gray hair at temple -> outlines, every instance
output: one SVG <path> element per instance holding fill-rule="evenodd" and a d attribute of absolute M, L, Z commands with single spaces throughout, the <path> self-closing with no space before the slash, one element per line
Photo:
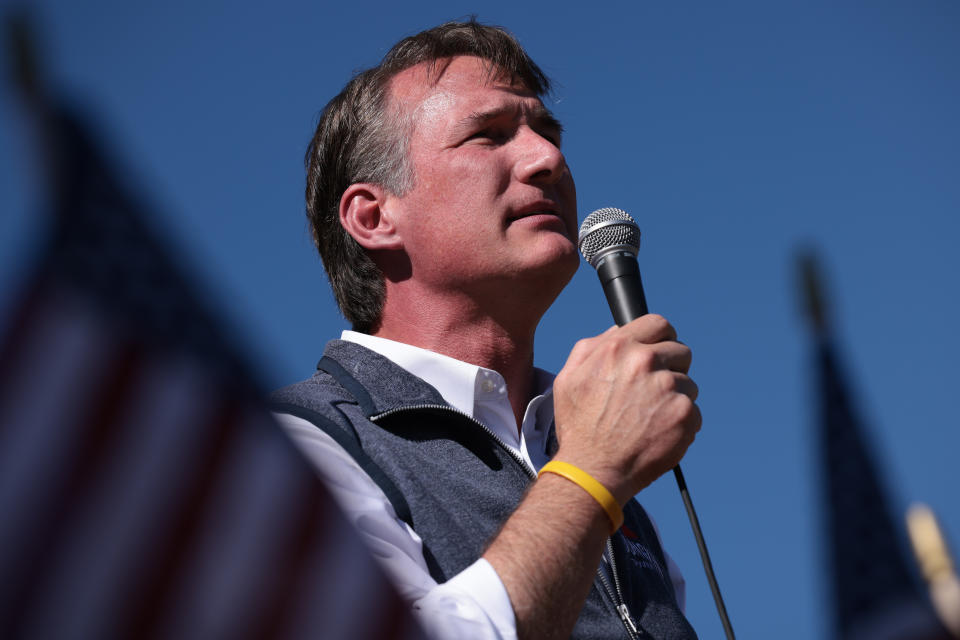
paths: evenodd
<path fill-rule="evenodd" d="M 407 155 L 407 143 L 412 125 L 408 113 L 391 102 L 388 89 L 391 79 L 401 71 L 425 62 L 437 63 L 442 74 L 443 62 L 460 55 L 475 56 L 488 62 L 491 77 L 505 75 L 540 97 L 550 91 L 550 81 L 513 36 L 501 27 L 483 25 L 472 19 L 466 22 L 449 22 L 403 39 L 391 48 L 378 66 L 356 74 L 339 94 L 324 107 L 306 155 L 306 209 L 313 238 L 320 254 L 340 309 L 355 331 L 374 332 L 379 324 L 385 297 L 384 275 L 361 246 L 344 230 L 338 218 L 341 195 L 352 184 L 365 182 L 379 185 L 394 195 L 404 195 L 412 186 L 415 179 Z"/>

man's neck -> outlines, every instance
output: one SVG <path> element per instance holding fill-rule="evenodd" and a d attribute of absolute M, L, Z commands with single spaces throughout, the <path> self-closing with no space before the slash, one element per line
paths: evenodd
<path fill-rule="evenodd" d="M 495 371 L 501 374 L 506 382 L 510 401 L 519 429 L 533 390 L 533 348 L 535 327 L 508 327 L 493 317 L 470 314 L 414 313 L 385 313 L 383 322 L 373 335 L 412 345 Z"/>

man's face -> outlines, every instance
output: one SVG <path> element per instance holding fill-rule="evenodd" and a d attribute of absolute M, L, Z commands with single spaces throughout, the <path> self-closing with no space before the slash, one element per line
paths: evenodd
<path fill-rule="evenodd" d="M 391 83 L 391 100 L 409 115 L 412 126 L 408 149 L 415 185 L 405 195 L 388 199 L 412 267 L 411 277 L 431 289 L 469 291 L 476 286 L 497 286 L 520 281 L 539 281 L 555 295 L 570 280 L 579 262 L 576 247 L 576 199 L 574 183 L 560 149 L 560 127 L 534 94 L 506 79 L 492 79 L 481 59 L 463 56 L 454 58 L 438 78 L 423 64 L 398 74 Z"/>

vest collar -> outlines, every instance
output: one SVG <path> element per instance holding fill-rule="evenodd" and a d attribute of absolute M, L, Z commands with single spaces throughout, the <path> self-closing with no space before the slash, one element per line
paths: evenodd
<path fill-rule="evenodd" d="M 383 356 L 358 344 L 341 340 L 331 340 L 326 346 L 323 359 L 318 367 L 326 371 L 352 394 L 368 418 L 388 411 L 415 407 L 421 405 L 434 405 L 449 406 L 435 388 L 420 378 L 410 373 Z M 334 365 L 322 366 L 332 360 Z"/>

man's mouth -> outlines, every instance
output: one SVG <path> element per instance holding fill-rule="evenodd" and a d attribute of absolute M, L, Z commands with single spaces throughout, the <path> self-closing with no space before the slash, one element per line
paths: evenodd
<path fill-rule="evenodd" d="M 558 207 L 553 202 L 540 201 L 520 208 L 509 218 L 511 221 L 535 216 L 546 216 L 561 217 Z"/>
<path fill-rule="evenodd" d="M 542 215 L 546 215 L 550 216 L 559 217 L 556 211 L 548 210 L 535 210 L 518 216 L 514 219 L 518 219 Z"/>
<path fill-rule="evenodd" d="M 508 218 L 507 224 L 512 224 L 519 221 L 523 221 L 524 226 L 529 226 L 542 227 L 545 229 L 561 230 L 558 228 L 562 226 L 562 231 L 565 236 L 572 237 L 576 230 L 571 228 L 562 212 L 556 207 L 551 205 L 545 206 L 538 204 L 537 206 L 523 209 L 516 212 Z"/>

